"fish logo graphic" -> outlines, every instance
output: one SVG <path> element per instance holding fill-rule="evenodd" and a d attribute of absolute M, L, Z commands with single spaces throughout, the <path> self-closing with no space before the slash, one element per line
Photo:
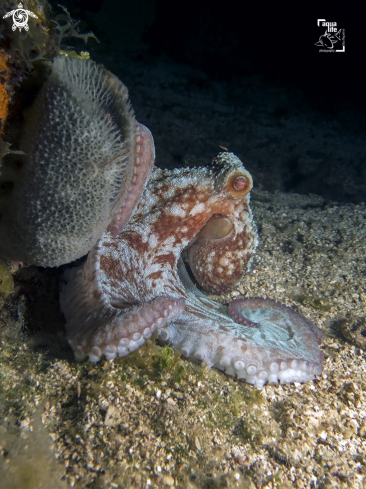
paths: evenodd
<path fill-rule="evenodd" d="M 314 45 L 324 47 L 329 49 L 333 49 L 334 44 L 341 40 L 341 29 L 336 33 L 331 33 L 326 30 L 324 34 L 319 37 L 319 41 Z"/>
<path fill-rule="evenodd" d="M 38 18 L 33 12 L 24 9 L 22 3 L 18 3 L 18 8 L 7 13 L 2 17 L 5 19 L 11 16 L 13 17 L 13 23 L 12 30 L 15 31 L 18 27 L 19 31 L 21 31 L 23 27 L 25 31 L 29 31 L 28 20 L 29 16 L 36 18 Z"/>

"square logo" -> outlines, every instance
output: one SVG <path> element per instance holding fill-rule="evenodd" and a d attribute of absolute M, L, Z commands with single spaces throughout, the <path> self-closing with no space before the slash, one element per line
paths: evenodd
<path fill-rule="evenodd" d="M 320 29 L 321 27 L 321 33 L 318 41 L 314 45 L 319 47 L 319 52 L 334 53 L 345 52 L 345 29 L 339 28 L 337 26 L 337 22 L 329 22 L 324 19 L 317 19 L 317 24 Z"/>

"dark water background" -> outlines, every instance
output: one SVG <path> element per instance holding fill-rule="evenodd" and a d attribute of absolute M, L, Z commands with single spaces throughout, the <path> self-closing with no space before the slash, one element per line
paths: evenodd
<path fill-rule="evenodd" d="M 90 40 L 87 47 L 72 41 L 76 48 L 89 50 L 93 58 L 102 63 L 124 81 L 129 89 L 138 118 L 152 130 L 157 145 L 158 165 L 167 167 L 207 163 L 217 150 L 196 142 L 193 149 L 189 143 L 197 132 L 209 139 L 208 123 L 201 125 L 193 113 L 192 98 L 210 98 L 231 109 L 227 113 L 228 128 L 223 121 L 217 139 L 224 134 L 229 148 L 245 160 L 259 185 L 265 189 L 319 194 L 329 200 L 355 203 L 364 201 L 366 193 L 366 159 L 362 141 L 366 127 L 366 95 L 363 64 L 362 20 L 355 10 L 306 6 L 302 11 L 297 6 L 253 4 L 231 1 L 214 3 L 208 0 L 195 1 L 159 0 L 77 0 L 63 2 L 75 19 L 80 19 L 81 32 L 92 30 L 100 41 L 99 45 Z M 258 145 L 240 142 L 237 134 L 233 138 L 230 123 L 233 107 L 240 108 L 243 115 L 236 125 L 242 134 L 248 135 L 246 108 L 251 107 L 251 117 L 262 126 L 261 112 L 265 111 L 270 126 L 287 127 L 285 132 L 262 139 Z M 337 24 L 337 29 L 345 29 L 345 53 L 321 53 L 315 44 L 326 29 L 317 26 L 318 17 Z M 139 84 L 145 84 L 145 98 L 133 101 L 135 89 L 132 73 L 150 72 L 150 76 L 140 77 Z M 190 114 L 175 109 L 168 93 L 174 90 L 181 98 L 186 96 Z M 296 133 L 299 129 L 299 118 L 305 126 L 302 144 L 291 132 L 291 118 L 296 115 Z M 158 89 L 160 112 L 156 111 L 152 122 L 146 114 L 150 99 L 151 105 Z M 179 119 L 190 118 L 196 128 L 192 135 L 189 130 L 178 131 Z M 173 66 L 176 74 L 182 69 L 181 78 L 185 83 L 168 84 L 169 74 Z M 155 118 L 165 119 L 162 113 L 175 110 L 164 132 Z M 160 68 L 160 88 L 154 83 L 152 66 Z M 173 145 L 174 132 L 172 125 L 181 135 L 175 138 L 176 149 L 166 147 Z M 210 121 L 215 120 L 217 114 L 212 112 L 205 117 Z M 164 87 L 161 77 L 165 68 L 167 81 Z M 289 140 L 287 146 L 283 147 L 284 138 Z M 52 4 L 57 11 L 57 2 L 53 0 Z M 164 90 L 168 99 L 164 105 Z"/>

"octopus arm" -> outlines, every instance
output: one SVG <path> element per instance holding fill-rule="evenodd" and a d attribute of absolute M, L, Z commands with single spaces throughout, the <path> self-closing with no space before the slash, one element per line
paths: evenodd
<path fill-rule="evenodd" d="M 324 340 L 324 333 L 307 319 L 291 309 L 272 300 L 259 298 L 238 298 L 231 302 L 228 308 L 211 300 L 196 288 L 189 277 L 181 260 L 178 265 L 179 278 L 187 293 L 185 309 L 179 318 L 167 327 L 162 338 L 186 357 L 192 360 L 198 360 L 210 367 L 216 367 L 230 375 L 243 379 L 259 388 L 267 382 L 272 384 L 309 381 L 322 372 L 323 354 L 318 345 Z"/>
<path fill-rule="evenodd" d="M 144 343 L 145 339 L 149 338 L 156 329 L 160 330 L 170 322 L 176 320 L 183 311 L 185 304 L 185 299 L 166 296 L 137 304 L 112 303 L 99 286 L 94 274 L 94 279 L 91 279 L 88 267 L 71 270 L 68 283 L 63 287 L 60 300 L 61 308 L 66 320 L 66 328 L 67 338 L 74 351 L 76 359 L 82 360 L 88 356 L 90 361 L 97 362 L 103 353 L 109 361 L 117 356 L 122 357 L 135 350 Z"/>

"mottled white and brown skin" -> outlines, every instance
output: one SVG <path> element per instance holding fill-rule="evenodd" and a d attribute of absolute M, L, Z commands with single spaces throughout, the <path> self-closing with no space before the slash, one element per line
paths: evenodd
<path fill-rule="evenodd" d="M 248 269 L 257 244 L 257 233 L 249 206 L 249 195 L 252 185 L 251 177 L 237 157 L 230 153 L 220 153 L 210 167 L 167 171 L 155 169 L 135 210 L 121 232 L 117 235 L 107 231 L 91 251 L 84 266 L 71 272 L 68 282 L 61 294 L 61 307 L 67 321 L 66 326 L 68 338 L 78 360 L 89 356 L 90 361 L 98 361 L 103 354 L 109 359 L 126 355 L 140 346 L 157 327 L 161 338 L 190 359 L 197 359 L 210 366 L 215 366 L 260 387 L 268 380 L 273 383 L 311 380 L 322 369 L 322 354 L 318 348 L 323 334 L 306 319 L 284 306 L 262 299 L 237 299 L 230 304 L 227 315 L 225 307 L 210 300 L 195 287 L 189 278 L 180 255 L 187 250 L 192 271 L 198 282 L 204 289 L 215 292 L 223 292 L 233 288 Z"/>

